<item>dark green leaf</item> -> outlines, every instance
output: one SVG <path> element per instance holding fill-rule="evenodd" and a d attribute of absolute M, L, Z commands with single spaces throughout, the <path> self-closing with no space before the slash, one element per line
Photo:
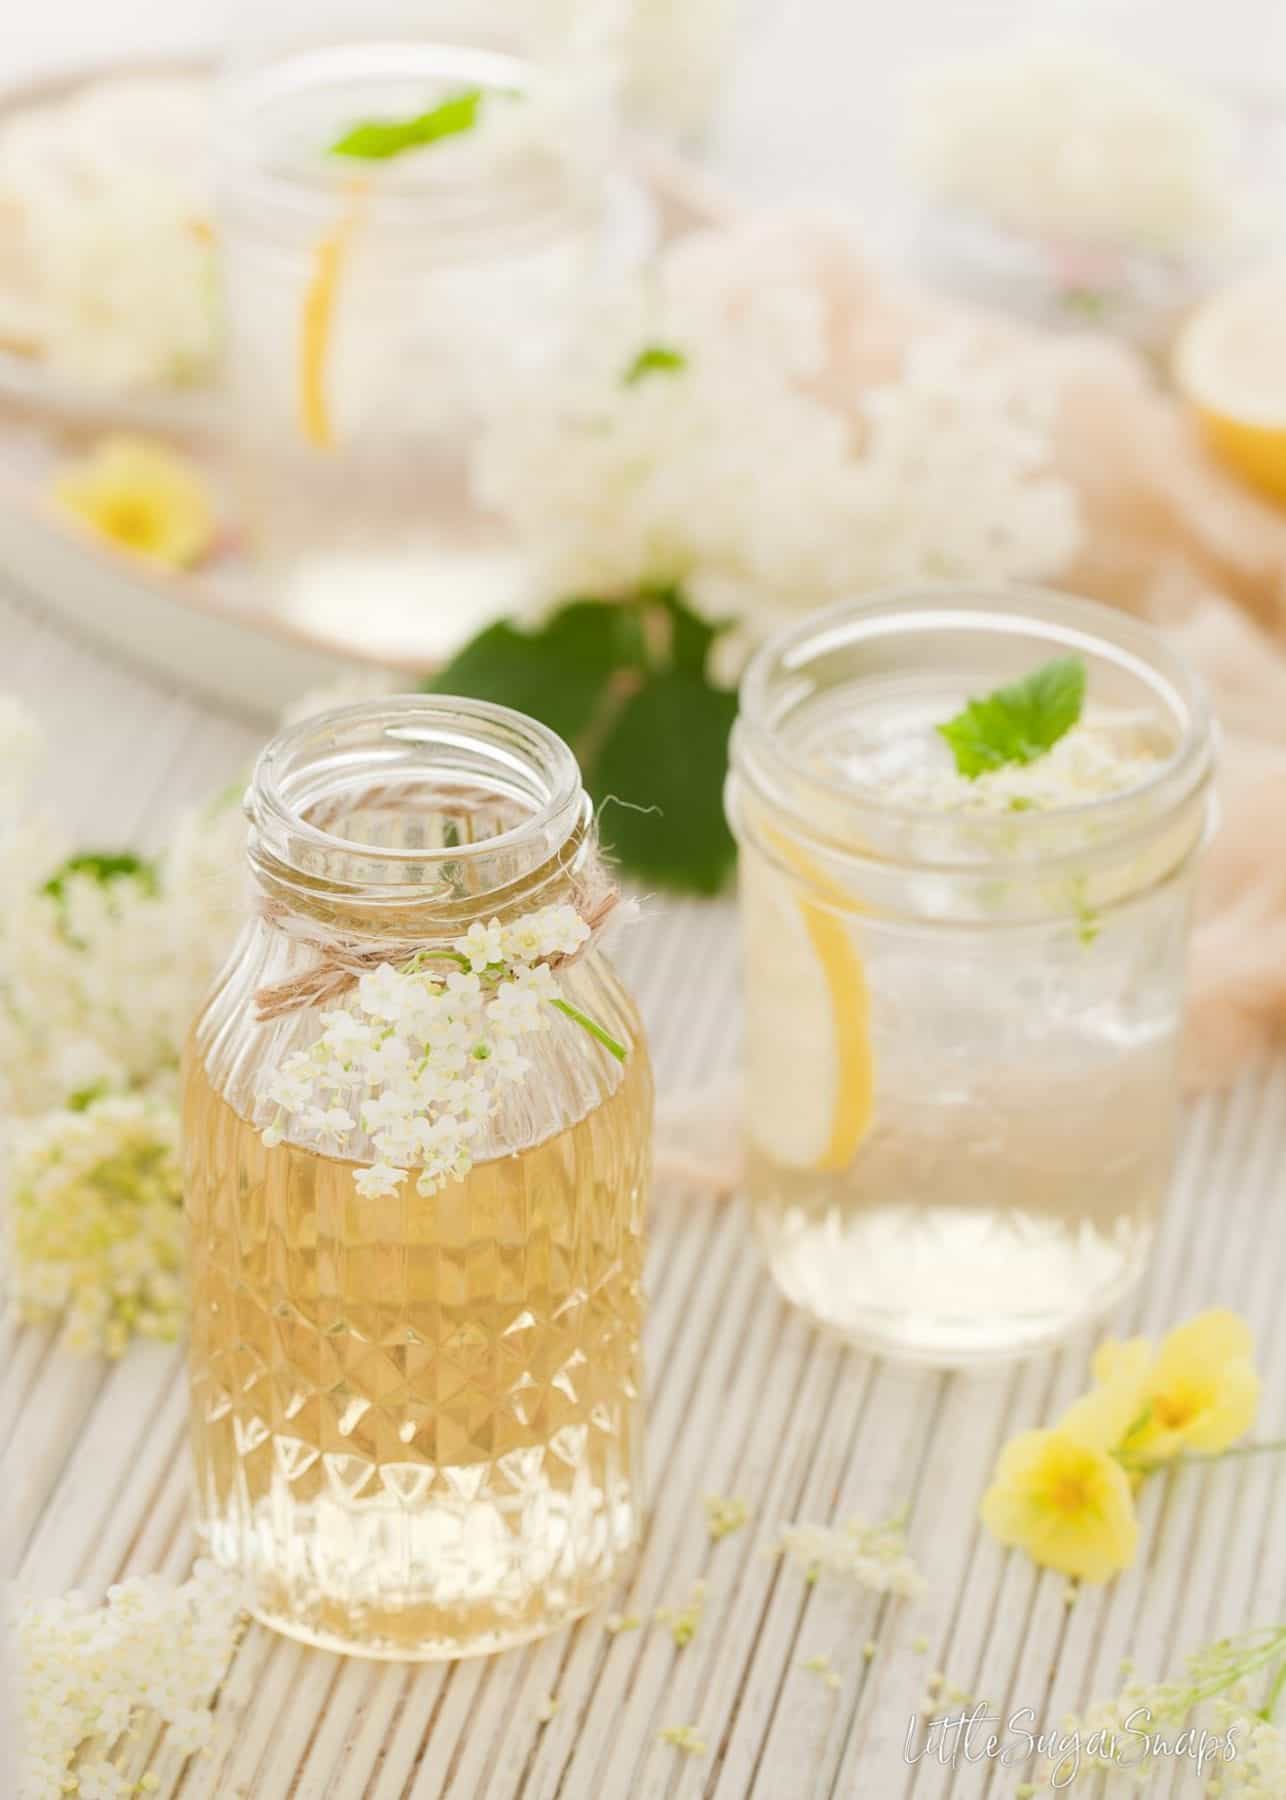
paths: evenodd
<path fill-rule="evenodd" d="M 540 630 L 527 632 L 503 622 L 481 633 L 427 684 L 429 691 L 456 693 L 512 706 L 546 722 L 573 746 L 590 794 L 605 807 L 601 823 L 604 844 L 618 855 L 626 872 L 675 888 L 710 893 L 722 886 L 735 854 L 722 809 L 728 735 L 736 709 L 735 695 L 711 688 L 705 674 L 707 654 L 720 629 L 694 615 L 675 589 L 656 589 L 629 600 L 576 600 L 559 609 Z"/>
<path fill-rule="evenodd" d="M 625 702 L 586 780 L 601 806 L 601 836 L 628 872 L 665 886 L 711 895 L 719 891 L 731 872 L 736 850 L 722 811 L 728 740 L 737 707 L 736 694 L 713 689 L 700 675 L 677 668 L 653 676 Z"/>
<path fill-rule="evenodd" d="M 67 859 L 44 883 L 41 892 L 60 902 L 65 896 L 67 880 L 78 875 L 89 877 L 104 887 L 119 879 L 135 878 L 150 895 L 158 891 L 158 873 L 156 863 L 127 852 L 81 852 Z"/>
<path fill-rule="evenodd" d="M 641 349 L 627 367 L 622 376 L 623 385 L 633 385 L 654 373 L 676 374 L 686 369 L 688 362 L 686 354 L 674 347 L 662 344 L 652 344 Z"/>
<path fill-rule="evenodd" d="M 558 610 L 541 630 L 525 631 L 504 622 L 491 626 L 465 646 L 449 664 L 426 682 L 426 691 L 458 694 L 511 706 L 541 720 L 574 746 L 594 720 L 612 678 L 622 670 L 643 669 L 645 662 L 641 623 L 635 606 L 606 601 L 578 600 Z"/>
<path fill-rule="evenodd" d="M 710 650 L 724 626 L 711 624 L 691 610 L 684 602 L 678 588 L 671 587 L 647 592 L 641 598 L 645 613 L 655 615 L 658 608 L 663 612 L 668 643 L 666 662 L 699 675 L 704 675 Z"/>
<path fill-rule="evenodd" d="M 1080 719 L 1086 684 L 1086 668 L 1081 658 L 1069 657 L 1048 662 L 1024 679 L 980 699 L 970 701 L 961 713 L 937 729 L 954 753 L 958 772 L 970 779 L 1008 764 L 1028 764 L 1047 752 Z"/>
<path fill-rule="evenodd" d="M 421 147 L 470 130 L 476 125 L 484 94 L 480 88 L 473 88 L 453 96 L 426 112 L 405 120 L 367 120 L 354 125 L 330 146 L 332 154 L 365 160 L 385 160 L 412 148 Z"/>

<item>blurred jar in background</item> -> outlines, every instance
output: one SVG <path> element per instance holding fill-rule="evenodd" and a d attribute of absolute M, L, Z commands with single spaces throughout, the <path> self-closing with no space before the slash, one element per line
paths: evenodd
<path fill-rule="evenodd" d="M 501 524 L 479 508 L 471 488 L 471 457 L 483 427 L 502 418 L 515 378 L 559 353 L 599 278 L 643 252 L 651 234 L 647 206 L 615 161 L 613 17 L 563 0 L 547 0 L 527 13 L 511 5 L 417 5 L 414 34 L 394 35 L 406 8 L 323 9 L 315 30 L 292 36 L 275 18 L 272 38 L 244 41 L 224 87 L 220 181 L 229 385 L 248 516 L 272 609 L 392 661 L 430 662 L 512 604 L 518 577 L 517 551 Z"/>
<path fill-rule="evenodd" d="M 1058 37 L 1014 41 L 924 65 L 909 85 L 904 135 L 907 167 L 924 203 L 914 254 L 923 274 L 970 301 L 1003 307 L 1045 325 L 1097 325 L 1152 351 L 1164 351 L 1186 307 L 1268 253 L 1281 231 L 1265 172 L 1262 102 L 1238 84 L 1212 84 L 1205 74 L 1165 56 L 1161 35 L 1115 30 L 1108 19 L 1057 13 Z"/>

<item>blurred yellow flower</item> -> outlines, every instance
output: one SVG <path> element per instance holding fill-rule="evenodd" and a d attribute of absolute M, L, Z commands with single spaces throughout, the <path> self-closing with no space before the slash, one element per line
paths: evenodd
<path fill-rule="evenodd" d="M 1036 1563 L 1091 1582 L 1103 1582 L 1132 1563 L 1136 1552 L 1138 1531 L 1128 1476 L 1106 1449 L 1061 1428 L 1023 1433 L 1004 1447 L 981 1507 L 981 1521 L 1001 1543 L 1025 1549 Z"/>
<path fill-rule="evenodd" d="M 119 435 L 102 441 L 82 460 L 63 469 L 54 481 L 54 496 L 60 507 L 121 548 L 173 568 L 194 565 L 209 549 L 215 533 L 214 507 L 200 473 L 183 457 L 162 445 Z"/>
<path fill-rule="evenodd" d="M 1163 1339 L 1154 1359 L 1150 1343 L 1144 1339 L 1105 1342 L 1094 1357 L 1093 1372 L 1100 1386 L 1089 1402 L 1111 1393 L 1122 1411 L 1133 1403 L 1134 1423 L 1112 1446 L 1129 1466 L 1144 1469 L 1184 1451 L 1211 1454 L 1225 1450 L 1254 1425 L 1261 1385 L 1253 1364 L 1253 1338 L 1244 1320 L 1228 1310 L 1211 1309 L 1176 1328 Z"/>
<path fill-rule="evenodd" d="M 1059 1422 L 1059 1429 L 1093 1447 L 1115 1454 L 1126 1441 L 1132 1439 L 1148 1410 L 1142 1382 L 1150 1359 L 1150 1347 L 1140 1339 L 1113 1347 L 1125 1354 L 1118 1361 L 1106 1359 L 1099 1365 L 1102 1350 L 1095 1357 L 1095 1371 L 1100 1384 L 1070 1407 Z M 1143 1349 L 1142 1362 L 1135 1354 L 1136 1344 Z"/>

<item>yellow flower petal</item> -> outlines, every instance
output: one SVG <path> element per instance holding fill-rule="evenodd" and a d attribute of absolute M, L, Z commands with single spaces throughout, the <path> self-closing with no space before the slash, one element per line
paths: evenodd
<path fill-rule="evenodd" d="M 1059 1421 L 1059 1430 L 1089 1447 L 1111 1452 L 1117 1450 L 1138 1423 L 1148 1406 L 1144 1379 L 1129 1365 L 1121 1366 L 1108 1380 L 1072 1405 Z"/>
<path fill-rule="evenodd" d="M 1257 1410 L 1260 1384 L 1253 1365 L 1253 1337 L 1245 1321 L 1229 1311 L 1213 1308 L 1172 1331 L 1163 1341 L 1147 1385 L 1156 1425 L 1178 1447 L 1211 1454 L 1227 1448 L 1253 1425 Z"/>
<path fill-rule="evenodd" d="M 1153 1349 L 1149 1340 L 1141 1336 L 1123 1341 L 1107 1339 L 1096 1349 L 1091 1366 L 1095 1382 L 1103 1384 L 1133 1380 L 1141 1385 L 1146 1377 L 1153 1359 Z"/>
<path fill-rule="evenodd" d="M 1253 1336 L 1246 1320 L 1226 1309 L 1209 1309 L 1168 1333 L 1160 1345 L 1154 1373 L 1162 1380 L 1171 1367 L 1188 1368 L 1195 1362 L 1220 1363 L 1239 1358 L 1250 1359 L 1253 1355 Z"/>
<path fill-rule="evenodd" d="M 187 567 L 207 552 L 215 534 L 214 508 L 199 472 L 184 458 L 164 446 L 128 436 L 105 439 L 86 458 L 65 468 L 54 478 L 53 495 L 62 509 L 119 547 L 170 567 Z"/>
<path fill-rule="evenodd" d="M 1059 1429 L 1027 1432 L 1011 1441 L 1002 1452 L 991 1484 L 981 1503 L 981 1520 L 1000 1542 L 1025 1549 L 1038 1564 L 1090 1582 L 1101 1582 L 1131 1564 L 1136 1553 L 1138 1532 L 1129 1482 L 1123 1469 L 1105 1452 Z"/>

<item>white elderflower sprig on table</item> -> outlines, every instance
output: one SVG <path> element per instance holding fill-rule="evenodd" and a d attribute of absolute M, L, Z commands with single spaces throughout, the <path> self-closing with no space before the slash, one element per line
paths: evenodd
<path fill-rule="evenodd" d="M 13 1134 L 6 1219 L 10 1293 L 21 1315 L 32 1322 L 65 1314 L 67 1345 L 75 1349 L 120 1355 L 133 1333 L 171 1341 L 179 1334 L 184 1320 L 182 1195 L 177 1153 L 177 1121 L 173 1108 L 135 1095 L 94 1100 L 81 1110 L 52 1111 L 18 1126 Z"/>
<path fill-rule="evenodd" d="M 837 303 L 837 267 L 858 282 L 844 245 L 759 226 L 690 235 L 665 253 L 643 283 L 614 298 L 557 367 L 533 374 L 521 408 L 508 410 L 486 437 L 477 469 L 481 497 L 511 520 L 526 549 L 536 611 L 568 593 L 613 596 L 676 585 L 705 620 L 737 626 L 717 641 L 721 677 L 772 629 L 795 615 L 871 585 L 924 577 L 999 579 L 1052 575 L 1068 563 L 1082 535 L 1074 490 L 1052 465 L 1059 380 L 1045 351 L 995 345 L 969 329 L 953 329 L 912 343 L 897 371 L 863 381 L 848 367 L 861 361 L 852 308 Z"/>
<path fill-rule="evenodd" d="M 208 1742 L 211 1726 L 210 1702 L 224 1676 L 240 1629 L 236 1587 L 209 1562 L 199 1562 L 187 1582 L 177 1587 L 159 1577 L 133 1578 L 110 1589 L 104 1606 L 93 1607 L 78 1593 L 18 1605 L 13 1629 L 21 1743 L 18 1800 L 45 1800 L 64 1793 L 109 1800 L 135 1792 L 115 1759 L 126 1735 L 147 1722 L 166 1725 L 167 1743 L 182 1753 L 193 1754 Z"/>
<path fill-rule="evenodd" d="M 395 1193 L 414 1167 L 417 1192 L 427 1196 L 471 1168 L 472 1146 L 498 1102 L 500 1088 L 521 1079 L 530 1065 L 521 1048 L 524 1038 L 547 1027 L 550 1008 L 572 1019 L 621 1061 L 626 1049 L 561 995 L 551 964 L 577 955 L 592 933 L 572 905 L 552 905 L 505 924 L 476 922 L 451 944 L 419 953 L 400 969 L 386 963 L 362 974 L 350 1005 L 321 1014 L 321 1033 L 312 1045 L 289 1056 L 265 1077 L 262 1092 L 277 1110 L 263 1137 L 270 1147 L 292 1137 L 318 1142 L 337 1155 L 359 1133 L 371 1141 L 377 1160 L 356 1171 L 355 1186 L 366 1197 Z"/>
<path fill-rule="evenodd" d="M 236 808 L 221 804 L 181 821 L 170 853 L 155 863 L 128 852 L 84 852 L 66 859 L 43 883 L 31 879 L 30 850 L 20 844 L 5 884 L 12 900 L 0 924 L 0 1088 L 11 1112 L 29 1116 L 92 1090 L 126 1092 L 172 1080 L 185 1034 L 240 921 L 244 822 Z"/>
<path fill-rule="evenodd" d="M 775 1549 L 802 1569 L 807 1581 L 814 1582 L 824 1573 L 841 1577 L 873 1591 L 915 1600 L 925 1591 L 926 1583 L 908 1548 L 902 1519 L 896 1518 L 874 1525 L 855 1516 L 835 1526 L 803 1522 L 786 1525 Z"/>
<path fill-rule="evenodd" d="M 1093 1705 L 1085 1714 L 1065 1717 L 1061 1730 L 1069 1749 L 1048 1759 L 1041 1772 L 1046 1783 L 1064 1789 L 1110 1775 L 1108 1787 L 1146 1787 L 1169 1762 L 1176 1741 L 1184 1740 L 1211 1797 L 1241 1795 L 1254 1800 L 1278 1800 L 1286 1790 L 1286 1735 L 1271 1719 L 1286 1686 L 1286 1624 L 1215 1641 L 1188 1659 L 1183 1676 L 1157 1683 L 1130 1681 L 1113 1699 Z M 1267 1674 L 1270 1682 L 1262 1704 L 1257 1707 L 1251 1693 L 1255 1678 Z"/>

